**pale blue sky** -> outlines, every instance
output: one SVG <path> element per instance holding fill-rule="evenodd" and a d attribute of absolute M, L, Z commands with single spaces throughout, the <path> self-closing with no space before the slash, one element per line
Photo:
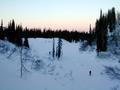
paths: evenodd
<path fill-rule="evenodd" d="M 50 27 L 54 29 L 58 28 L 67 29 L 71 29 L 86 30 L 89 28 L 89 24 L 91 23 L 93 27 L 96 19 L 97 18 L 99 18 L 99 13 L 101 8 L 104 11 L 102 12 L 107 12 L 107 10 L 112 8 L 114 6 L 118 12 L 119 10 L 120 12 L 120 0 L 0 0 L 0 19 L 3 19 L 4 21 L 5 26 L 9 20 L 14 19 L 16 20 L 18 24 L 21 23 L 22 23 L 23 26 L 34 27 L 40 28 L 38 27 L 44 28 L 44 27 L 48 28 Z"/>

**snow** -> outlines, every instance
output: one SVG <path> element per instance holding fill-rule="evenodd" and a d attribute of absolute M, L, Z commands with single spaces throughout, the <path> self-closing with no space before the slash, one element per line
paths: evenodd
<path fill-rule="evenodd" d="M 54 58 L 51 56 L 53 43 L 51 39 L 36 38 L 36 39 L 31 38 L 29 39 L 30 49 L 26 49 L 24 48 L 22 49 L 22 53 L 23 65 L 24 65 L 22 77 L 21 76 L 21 65 L 20 52 L 21 48 L 18 48 L 12 44 L 6 41 L 0 41 L 0 90 L 120 90 L 120 79 L 118 78 L 112 78 L 116 75 L 119 75 L 119 69 L 117 71 L 116 67 L 120 68 L 120 66 L 118 60 L 114 55 L 109 52 L 101 53 L 98 57 L 94 48 L 92 51 L 90 47 L 89 47 L 84 51 L 80 50 L 81 42 L 77 43 L 70 43 L 64 40 L 63 39 L 62 51 L 62 55 L 60 59 Z M 105 67 L 112 67 L 112 70 L 117 72 L 114 73 L 110 71 L 106 71 L 110 69 Z M 57 37 L 55 40 L 55 46 L 57 46 Z M 92 72 L 90 77 L 89 73 L 90 69 Z"/>

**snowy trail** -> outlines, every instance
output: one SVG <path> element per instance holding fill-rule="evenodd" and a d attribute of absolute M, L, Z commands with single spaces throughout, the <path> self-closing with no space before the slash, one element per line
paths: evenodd
<path fill-rule="evenodd" d="M 106 75 L 104 66 L 115 65 L 120 65 L 115 61 L 117 60 L 111 60 L 113 59 L 108 57 L 100 59 L 102 58 L 97 57 L 95 50 L 90 52 L 89 48 L 87 51 L 79 51 L 79 43 L 67 43 L 69 42 L 63 40 L 63 45 L 62 50 L 63 48 L 63 54 L 62 56 L 58 61 L 55 57 L 54 61 L 49 54 L 52 50 L 52 39 L 29 39 L 31 50 L 27 52 L 28 60 L 25 61 L 25 67 L 31 72 L 25 72 L 24 71 L 22 79 L 20 76 L 20 55 L 19 50 L 15 51 L 13 55 L 12 55 L 8 58 L 6 57 L 10 54 L 8 53 L 4 54 L 0 53 L 0 90 L 119 90 L 120 88 L 120 81 L 118 80 L 112 80 Z M 35 69 L 34 63 L 33 65 L 34 60 L 39 60 L 43 63 L 40 66 L 40 68 Z M 9 47 L 13 48 L 15 47 L 8 43 L 5 45 L 9 45 Z M 90 69 L 91 71 L 91 77 L 89 74 Z M 55 45 L 57 44 L 57 40 L 56 39 Z"/>

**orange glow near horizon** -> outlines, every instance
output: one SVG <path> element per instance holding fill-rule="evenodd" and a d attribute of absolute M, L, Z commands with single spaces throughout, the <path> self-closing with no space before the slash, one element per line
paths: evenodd
<path fill-rule="evenodd" d="M 93 27 L 94 27 L 94 23 L 92 23 L 94 21 L 92 20 L 87 21 L 83 20 L 63 20 L 65 21 L 61 20 L 57 21 L 59 20 L 47 20 L 49 21 L 45 20 L 36 20 L 38 21 L 32 20 L 25 20 L 27 21 L 21 20 L 20 23 L 18 19 L 17 22 L 15 19 L 16 24 L 20 24 L 24 27 L 23 28 L 27 27 L 30 28 L 37 28 L 44 29 L 44 28 L 48 29 L 49 28 L 53 30 L 57 30 L 62 29 L 60 30 L 65 30 L 65 29 L 70 31 L 74 30 L 73 31 L 75 30 L 80 31 L 85 31 L 85 32 L 89 31 L 89 27 L 90 23 L 92 26 Z M 9 21 L 5 22 L 4 21 L 4 26 L 8 26 L 7 25 Z M 92 21 L 92 22 L 88 22 L 91 21 Z"/>
<path fill-rule="evenodd" d="M 93 27 L 94 27 L 94 23 L 91 22 L 96 22 L 95 21 L 94 19 L 94 21 L 91 19 L 92 20 L 87 20 L 87 18 L 85 22 L 85 20 L 58 20 L 60 21 L 56 20 L 36 20 L 38 21 L 32 20 L 28 20 L 19 22 L 15 22 L 18 24 L 22 24 L 23 27 L 34 28 L 42 28 L 40 29 L 46 28 L 46 29 L 50 28 L 54 30 L 59 30 L 57 29 L 65 30 L 66 29 L 70 31 L 74 30 L 81 31 L 85 31 L 85 32 L 89 31 L 89 27 L 90 23 L 92 26 Z"/>
<path fill-rule="evenodd" d="M 26 25 L 27 24 L 23 24 L 23 27 L 27 27 L 26 26 L 30 28 L 42 28 L 40 29 L 46 28 L 46 29 L 50 28 L 54 30 L 58 30 L 59 29 L 63 30 L 66 29 L 72 31 L 73 30 L 84 31 L 88 31 L 89 29 L 89 24 L 83 23 L 82 24 L 80 23 L 70 22 L 66 23 L 68 22 L 64 23 L 60 24 L 62 23 L 52 22 L 48 23 L 50 22 L 43 22 L 45 23 L 41 22 L 43 23 L 31 22 L 29 23 Z"/>

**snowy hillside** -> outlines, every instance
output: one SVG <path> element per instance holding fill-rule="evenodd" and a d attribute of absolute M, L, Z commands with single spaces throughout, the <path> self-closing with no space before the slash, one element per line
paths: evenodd
<path fill-rule="evenodd" d="M 105 53 L 101 53 L 98 57 L 95 50 L 92 50 L 88 47 L 86 51 L 83 51 L 79 49 L 81 45 L 81 43 L 70 43 L 64 40 L 63 39 L 62 51 L 62 55 L 60 59 L 54 58 L 53 59 L 51 54 L 52 50 L 52 39 L 40 39 L 36 38 L 38 39 L 29 39 L 30 49 L 27 49 L 23 48 L 22 51 L 22 55 L 21 52 L 21 48 L 18 48 L 6 41 L 0 41 L 0 90 L 120 90 L 120 65 L 119 61 L 117 57 L 113 56 L 113 54 L 107 52 Z M 21 55 L 23 60 L 22 69 L 21 68 Z M 57 43 L 57 39 L 55 39 L 55 47 Z M 90 76 L 90 72 L 91 70 L 91 74 Z"/>

